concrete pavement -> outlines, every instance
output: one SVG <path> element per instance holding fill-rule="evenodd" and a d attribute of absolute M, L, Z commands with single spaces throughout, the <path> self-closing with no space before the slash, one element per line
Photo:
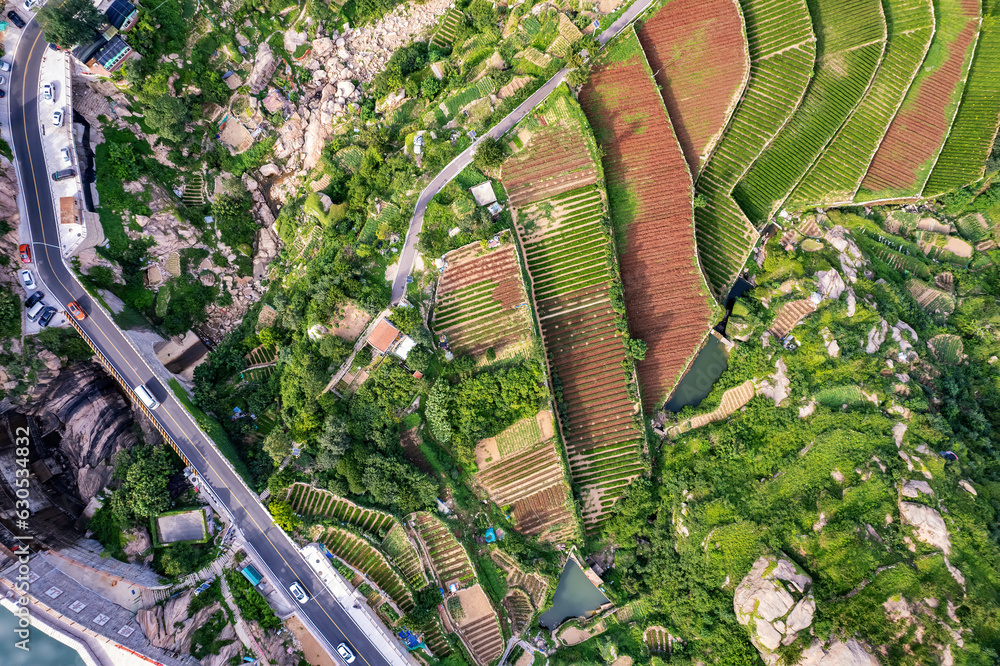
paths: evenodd
<path fill-rule="evenodd" d="M 90 316 L 78 328 L 97 350 L 118 380 L 129 388 L 144 385 L 162 405 L 149 415 L 204 480 L 245 537 L 246 544 L 264 564 L 264 576 L 287 598 L 289 585 L 298 580 L 309 594 L 309 601 L 297 606 L 299 617 L 332 653 L 338 643 L 347 642 L 358 657 L 358 665 L 376 666 L 411 663 L 394 654 L 382 655 L 366 634 L 372 627 L 362 627 L 334 598 L 306 563 L 287 535 L 271 521 L 270 515 L 177 399 L 156 378 L 152 370 L 95 299 L 89 296 L 63 261 L 48 172 L 44 158 L 38 114 L 39 82 L 41 59 L 48 48 L 34 20 L 26 27 L 15 54 L 8 101 L 10 112 L 12 141 L 34 258 L 35 273 L 50 302 L 62 304 L 74 299 Z"/>
<path fill-rule="evenodd" d="M 399 265 L 392 289 L 391 303 L 396 304 L 405 296 L 407 280 L 412 270 L 416 252 L 416 247 L 426 208 L 430 201 L 467 166 L 472 163 L 481 136 L 473 144 L 450 162 L 419 195 L 399 260 Z M 518 123 L 535 107 L 547 98 L 562 82 L 569 70 L 564 68 L 558 72 L 524 102 L 496 125 L 483 135 L 496 139 L 504 135 Z M 628 26 L 644 11 L 652 4 L 654 0 L 636 0 L 616 21 L 598 36 L 598 42 L 603 46 Z"/>

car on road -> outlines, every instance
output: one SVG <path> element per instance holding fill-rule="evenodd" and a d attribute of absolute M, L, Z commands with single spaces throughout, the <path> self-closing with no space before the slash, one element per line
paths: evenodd
<path fill-rule="evenodd" d="M 299 603 L 302 604 L 306 603 L 309 599 L 309 598 L 304 591 L 298 582 L 293 582 L 289 587 L 289 589 Z"/>
<path fill-rule="evenodd" d="M 20 260 L 24 263 L 31 263 L 32 259 L 30 246 L 26 244 L 19 245 Z"/>
<path fill-rule="evenodd" d="M 63 114 L 62 110 L 56 110 L 53 114 L 53 125 L 56 127 L 61 127 L 63 119 Z"/>
<path fill-rule="evenodd" d="M 44 328 L 48 326 L 57 311 L 56 307 L 48 306 L 43 311 L 39 319 L 39 325 Z"/>
<path fill-rule="evenodd" d="M 67 302 L 67 309 L 72 316 L 77 320 L 82 321 L 86 319 L 87 315 L 82 309 L 77 302 L 73 301 Z"/>
<path fill-rule="evenodd" d="M 28 270 L 22 270 L 21 275 L 22 281 L 26 289 L 35 289 L 35 283 L 33 277 L 32 272 Z"/>
<path fill-rule="evenodd" d="M 11 9 L 7 15 L 11 22 L 17 27 L 23 29 L 26 25 L 26 23 L 22 17 L 15 11 Z"/>
<path fill-rule="evenodd" d="M 348 646 L 344 643 L 340 643 L 336 648 L 339 655 L 343 658 L 345 662 L 349 664 L 354 662 L 355 656 Z"/>
<path fill-rule="evenodd" d="M 42 90 L 43 98 L 47 101 L 51 101 L 53 98 L 52 86 L 49 84 L 43 84 Z"/>
<path fill-rule="evenodd" d="M 54 181 L 58 181 L 73 177 L 75 176 L 75 170 L 70 168 L 57 171 L 52 174 L 52 178 Z"/>
<path fill-rule="evenodd" d="M 37 291 L 27 298 L 25 302 L 25 308 L 29 309 L 36 305 L 44 296 L 43 292 Z"/>

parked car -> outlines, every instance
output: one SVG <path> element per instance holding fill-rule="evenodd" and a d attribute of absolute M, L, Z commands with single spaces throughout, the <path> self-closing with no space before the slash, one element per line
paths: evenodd
<path fill-rule="evenodd" d="M 8 62 L 4 61 L 0 61 L 0 71 L 7 72 L 11 71 L 11 64 Z"/>
<path fill-rule="evenodd" d="M 26 25 L 26 23 L 22 17 L 15 11 L 11 10 L 7 14 L 11 22 L 17 27 L 23 29 Z"/>
<path fill-rule="evenodd" d="M 6 79 L 4 76 L 0 76 L 0 85 L 2 85 L 6 83 Z"/>
<path fill-rule="evenodd" d="M 25 304 L 25 308 L 29 309 L 41 301 L 44 296 L 43 292 L 37 291 L 30 296 L 26 299 Z"/>
<path fill-rule="evenodd" d="M 60 109 L 53 112 L 53 124 L 55 127 L 59 127 L 62 125 L 63 117 L 63 113 Z"/>
<path fill-rule="evenodd" d="M 23 6 L 26 11 L 30 11 L 38 4 L 36 0 L 26 0 L 23 2 Z"/>
<path fill-rule="evenodd" d="M 49 49 L 58 51 L 61 48 L 57 45 L 52 43 L 49 43 L 48 46 Z"/>
<path fill-rule="evenodd" d="M 52 178 L 54 181 L 58 181 L 69 178 L 75 176 L 75 170 L 70 168 L 57 171 L 52 174 Z"/>
<path fill-rule="evenodd" d="M 35 284 L 32 272 L 28 270 L 22 270 L 21 275 L 22 281 L 26 289 L 35 289 Z"/>
<path fill-rule="evenodd" d="M 0 98 L 1 98 L 5 97 L 5 93 L 1 88 L 0 90 Z"/>
<path fill-rule="evenodd" d="M 31 263 L 31 259 L 32 260 L 30 247 L 26 243 L 19 246 L 20 259 L 24 263 Z"/>
<path fill-rule="evenodd" d="M 43 84 L 42 90 L 43 98 L 47 101 L 51 101 L 53 98 L 52 86 L 49 84 Z"/>
<path fill-rule="evenodd" d="M 309 598 L 297 581 L 289 585 L 289 589 L 295 597 L 300 604 L 306 603 L 309 599 Z"/>
<path fill-rule="evenodd" d="M 44 312 L 47 307 L 45 303 L 39 300 L 37 301 L 28 308 L 26 312 L 26 317 L 31 321 L 37 321 Z"/>
<path fill-rule="evenodd" d="M 82 321 L 86 319 L 87 315 L 82 309 L 77 302 L 73 301 L 67 302 L 67 309 L 70 314 L 77 320 Z"/>
<path fill-rule="evenodd" d="M 61 149 L 61 155 L 64 163 L 68 165 L 71 164 L 71 153 L 69 147 L 65 147 Z"/>
<path fill-rule="evenodd" d="M 48 326 L 57 311 L 55 307 L 49 306 L 44 309 L 39 319 L 39 325 L 44 328 Z"/>
<path fill-rule="evenodd" d="M 339 654 L 344 660 L 347 664 L 353 663 L 355 659 L 355 656 L 348 646 L 344 643 L 340 643 L 337 647 L 337 650 Z"/>

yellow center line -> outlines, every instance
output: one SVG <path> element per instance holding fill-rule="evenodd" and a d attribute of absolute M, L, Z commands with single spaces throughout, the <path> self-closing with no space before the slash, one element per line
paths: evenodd
<path fill-rule="evenodd" d="M 28 131 L 26 121 L 26 116 L 23 112 L 26 95 L 27 76 L 22 77 L 22 122 L 29 163 L 29 171 L 36 197 L 36 202 L 42 233 L 42 241 L 46 258 L 51 266 L 55 265 L 48 253 L 50 247 L 46 241 L 45 232 L 45 226 L 42 215 L 41 200 L 39 193 L 37 180 L 34 172 L 31 145 L 28 139 Z M 236 501 L 281 559 L 289 570 L 301 581 L 301 577 L 298 573 L 285 558 L 250 512 L 224 480 L 201 450 L 189 438 L 187 443 L 195 449 L 222 485 Z M 97 328 L 110 346 L 128 366 L 137 377 L 141 375 L 105 332 L 101 326 L 97 325 Z M 343 636 L 345 642 L 354 647 L 345 633 L 310 591 L 310 595 L 329 620 Z M 28 56 L 28 62 L 30 62 L 33 54 L 44 33 L 39 32 L 31 46 Z M 52 272 L 57 281 L 72 298 L 72 292 L 59 277 L 54 267 Z M 169 412 L 165 412 L 180 432 L 185 431 Z M 367 665 L 371 666 L 363 654 L 358 649 L 357 654 Z M 63 261 L 60 255 L 57 261 Z M 30 219 L 29 221 L 29 235 L 30 233 Z"/>

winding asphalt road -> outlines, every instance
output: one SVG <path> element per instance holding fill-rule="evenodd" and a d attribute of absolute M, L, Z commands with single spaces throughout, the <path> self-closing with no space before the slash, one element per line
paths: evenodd
<path fill-rule="evenodd" d="M 345 641 L 357 656 L 356 664 L 379 666 L 402 662 L 402 657 L 388 660 L 323 585 L 282 530 L 272 523 L 269 513 L 205 435 L 198 428 L 184 407 L 160 382 L 115 323 L 87 293 L 67 267 L 60 253 L 58 224 L 50 190 L 50 174 L 43 157 L 38 114 L 40 63 L 49 50 L 35 20 L 26 27 L 15 53 L 8 94 L 13 145 L 29 228 L 36 277 L 48 303 L 63 305 L 74 299 L 90 316 L 79 324 L 130 387 L 145 385 L 162 405 L 153 412 L 156 421 L 170 436 L 234 519 L 245 540 L 265 564 L 265 578 L 292 603 L 287 590 L 292 581 L 300 581 L 310 597 L 306 604 L 298 604 L 297 614 L 333 647 Z M 51 117 L 47 108 L 43 117 Z"/>
<path fill-rule="evenodd" d="M 424 189 L 419 195 L 400 257 L 397 271 L 392 288 L 391 303 L 396 304 L 405 297 L 407 280 L 412 270 L 418 241 L 427 205 L 444 187 L 472 162 L 479 142 L 484 137 L 479 137 L 473 144 L 450 162 Z M 527 99 L 483 136 L 498 139 L 519 123 L 531 110 L 543 101 L 561 84 L 570 69 L 564 67 Z M 598 36 L 598 41 L 602 47 L 634 21 L 636 17 L 648 8 L 654 0 L 637 0 L 618 19 Z"/>

